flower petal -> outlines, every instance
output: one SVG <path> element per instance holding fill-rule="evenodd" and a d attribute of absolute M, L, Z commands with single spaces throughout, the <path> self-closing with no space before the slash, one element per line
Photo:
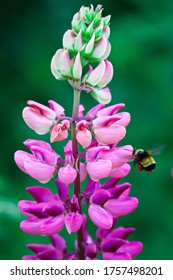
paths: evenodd
<path fill-rule="evenodd" d="M 88 210 L 88 213 L 90 218 L 95 225 L 101 228 L 105 229 L 109 229 L 111 228 L 113 224 L 113 220 L 112 216 L 108 211 L 104 209 L 100 206 L 96 204 L 91 204 Z"/>
<path fill-rule="evenodd" d="M 122 198 L 113 199 L 109 199 L 104 205 L 105 209 L 106 209 L 112 214 L 116 216 L 123 216 L 129 214 L 137 208 L 138 204 L 138 199 L 134 197 L 126 197 L 124 198 L 120 197 Z"/>

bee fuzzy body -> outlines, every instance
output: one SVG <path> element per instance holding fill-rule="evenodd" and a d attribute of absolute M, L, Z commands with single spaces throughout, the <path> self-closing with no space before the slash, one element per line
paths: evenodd
<path fill-rule="evenodd" d="M 140 170 L 142 171 L 143 170 L 147 171 L 149 173 L 153 171 L 156 167 L 156 163 L 154 159 L 150 154 L 149 152 L 142 149 L 134 149 L 133 153 L 134 161 L 134 165 L 137 164 L 139 169 Z"/>

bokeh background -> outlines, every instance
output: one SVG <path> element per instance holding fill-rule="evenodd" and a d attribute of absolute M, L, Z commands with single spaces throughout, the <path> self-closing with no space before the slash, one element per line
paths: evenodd
<path fill-rule="evenodd" d="M 109 60 L 114 64 L 115 74 L 113 79 L 109 85 L 113 96 L 111 104 L 122 102 L 126 103 L 126 110 L 131 113 L 132 120 L 127 129 L 127 135 L 121 144 L 130 144 L 137 148 L 149 149 L 161 145 L 166 146 L 160 155 L 156 156 L 157 169 L 150 175 L 133 167 L 129 175 L 124 180 L 133 184 L 131 194 L 139 198 L 139 206 L 136 211 L 128 216 L 119 219 L 118 224 L 128 227 L 136 227 L 136 232 L 131 235 L 130 240 L 138 240 L 143 242 L 144 248 L 138 259 L 173 259 L 173 179 L 171 175 L 171 169 L 173 165 L 173 31 L 173 0 L 114 0 L 98 1 L 92 1 L 92 5 L 103 4 L 104 8 L 103 15 L 111 14 L 111 38 L 112 50 Z M 47 237 L 41 237 L 24 234 L 19 228 L 19 223 L 23 218 L 16 205 L 19 200 L 30 198 L 25 190 L 26 186 L 37 185 L 36 181 L 20 171 L 16 166 L 13 159 L 14 152 L 18 149 L 24 149 L 22 142 L 28 138 L 48 140 L 48 135 L 42 137 L 38 136 L 26 126 L 21 116 L 21 112 L 26 105 L 27 100 L 31 99 L 46 105 L 49 99 L 53 99 L 66 108 L 66 114 L 70 116 L 73 95 L 70 87 L 65 81 L 56 81 L 50 71 L 50 61 L 56 50 L 62 46 L 62 37 L 65 31 L 69 29 L 73 14 L 77 12 L 82 5 L 89 5 L 91 1 L 84 1 L 32 0 L 28 1 L 16 0 L 6 0 L 1 3 L 1 39 L 0 50 L 1 72 L 0 108 L 1 115 L 0 122 L 1 126 L 0 169 L 0 259 L 19 259 L 30 251 L 25 248 L 26 243 L 41 243 L 48 242 Z M 82 100 L 87 110 L 97 103 L 87 95 L 82 94 Z M 73 250 L 74 233 L 69 237 L 63 229 L 62 234 L 66 237 L 68 246 Z M 56 190 L 54 182 L 52 180 L 48 185 L 52 190 Z M 56 143 L 52 145 L 59 153 L 61 145 Z M 95 228 L 89 223 L 91 233 L 94 234 Z"/>

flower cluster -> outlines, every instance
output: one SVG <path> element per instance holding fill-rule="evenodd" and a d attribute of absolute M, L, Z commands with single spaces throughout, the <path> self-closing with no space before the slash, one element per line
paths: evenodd
<path fill-rule="evenodd" d="M 128 182 L 120 184 L 119 180 L 130 173 L 130 166 L 128 162 L 133 153 L 133 147 L 129 145 L 119 146 L 119 142 L 126 136 L 126 128 L 130 121 L 130 114 L 126 112 L 119 112 L 126 105 L 122 103 L 104 107 L 111 99 L 111 94 L 107 84 L 111 81 L 113 74 L 113 66 L 107 59 L 111 48 L 108 40 L 110 32 L 109 24 L 110 16 L 102 17 L 102 9 L 99 4 L 96 8 L 92 7 L 82 7 L 79 12 L 74 15 L 72 22 L 72 29 L 67 31 L 63 37 L 63 48 L 58 50 L 53 57 L 51 63 L 51 71 L 57 80 L 67 80 L 74 89 L 74 96 L 73 113 L 71 117 L 65 116 L 65 109 L 52 99 L 48 101 L 49 107 L 31 100 L 28 101 L 28 106 L 24 108 L 22 115 L 25 123 L 39 135 L 50 133 L 50 143 L 65 141 L 63 157 L 56 153 L 49 143 L 40 140 L 28 139 L 23 143 L 31 153 L 19 150 L 15 154 L 15 161 L 18 167 L 33 178 L 44 184 L 54 178 L 57 186 L 56 195 L 49 189 L 42 186 L 33 186 L 25 188 L 35 200 L 23 200 L 19 202 L 19 209 L 26 218 L 20 225 L 21 230 L 29 234 L 49 236 L 52 245 L 34 244 L 29 244 L 28 248 L 34 252 L 36 256 L 25 256 L 24 259 L 97 259 L 97 255 L 101 255 L 103 259 L 133 259 L 142 249 L 142 242 L 130 242 L 125 239 L 133 232 L 134 228 L 126 229 L 122 227 L 115 228 L 118 217 L 130 214 L 137 208 L 138 204 L 137 198 L 129 196 L 131 186 Z M 89 93 L 100 103 L 84 114 L 84 107 L 80 102 L 80 95 L 81 91 Z M 64 226 L 69 234 L 77 232 L 77 240 L 75 244 L 76 252 L 69 252 L 65 241 L 59 234 Z M 88 217 L 97 228 L 95 240 L 90 236 L 87 221 Z M 83 207 L 84 203 L 88 209 L 88 215 L 83 215 Z M 88 64 L 88 70 L 84 73 L 84 66 Z M 94 69 L 90 63 L 98 63 Z M 73 183 L 73 195 L 69 194 L 72 187 Z M 84 180 L 85 188 L 80 186 Z M 71 131 L 71 140 L 68 139 Z"/>

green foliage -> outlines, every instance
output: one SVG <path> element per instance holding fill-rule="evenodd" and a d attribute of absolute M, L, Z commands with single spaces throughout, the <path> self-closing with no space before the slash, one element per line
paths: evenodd
<path fill-rule="evenodd" d="M 138 259 L 173 259 L 173 247 L 172 243 L 173 229 L 173 179 L 170 175 L 170 171 L 173 164 L 172 126 L 173 110 L 173 65 L 171 59 L 173 52 L 173 8 L 172 1 L 158 0 L 148 0 L 144 1 L 134 0 L 98 1 L 104 6 L 103 16 L 111 13 L 111 34 L 110 41 L 112 45 L 112 51 L 109 59 L 113 63 L 115 71 L 114 78 L 110 85 L 113 98 L 111 104 L 121 102 L 126 103 L 126 110 L 131 113 L 132 120 L 127 130 L 127 135 L 121 144 L 131 144 L 137 148 L 149 149 L 163 143 L 167 146 L 160 155 L 156 156 L 157 167 L 154 173 L 149 175 L 132 166 L 132 170 L 126 180 L 132 183 L 132 194 L 139 198 L 139 206 L 136 211 L 128 216 L 119 219 L 118 224 L 129 227 L 136 227 L 136 231 L 131 238 L 144 242 L 144 248 Z M 24 247 L 26 243 L 40 243 L 49 242 L 47 237 L 28 236 L 19 229 L 19 223 L 23 218 L 17 209 L 17 200 L 30 199 L 25 190 L 26 186 L 37 185 L 36 181 L 20 171 L 15 165 L 13 155 L 16 149 L 24 149 L 22 142 L 28 138 L 48 140 L 48 135 L 43 137 L 38 136 L 27 127 L 21 117 L 22 110 L 26 105 L 27 100 L 31 99 L 46 105 L 48 99 L 53 99 L 66 108 L 66 114 L 70 116 L 73 96 L 70 86 L 62 81 L 56 81 L 50 72 L 50 60 L 57 49 L 62 47 L 62 36 L 69 27 L 73 14 L 78 11 L 81 5 L 89 5 L 91 1 L 44 1 L 12 1 L 8 0 L 1 3 L 3 26 L 1 33 L 2 40 L 1 45 L 1 93 L 0 97 L 1 111 L 1 155 L 0 164 L 1 168 L 0 177 L 0 259 L 19 259 L 30 252 Z M 97 103 L 85 92 L 82 96 L 82 102 L 87 110 Z M 60 154 L 62 144 L 54 142 L 53 146 Z M 69 237 L 64 230 L 68 243 L 71 247 L 71 237 L 74 241 L 74 234 Z M 57 191 L 53 181 L 49 183 L 51 190 Z M 93 0 L 94 5 L 98 4 Z"/>

